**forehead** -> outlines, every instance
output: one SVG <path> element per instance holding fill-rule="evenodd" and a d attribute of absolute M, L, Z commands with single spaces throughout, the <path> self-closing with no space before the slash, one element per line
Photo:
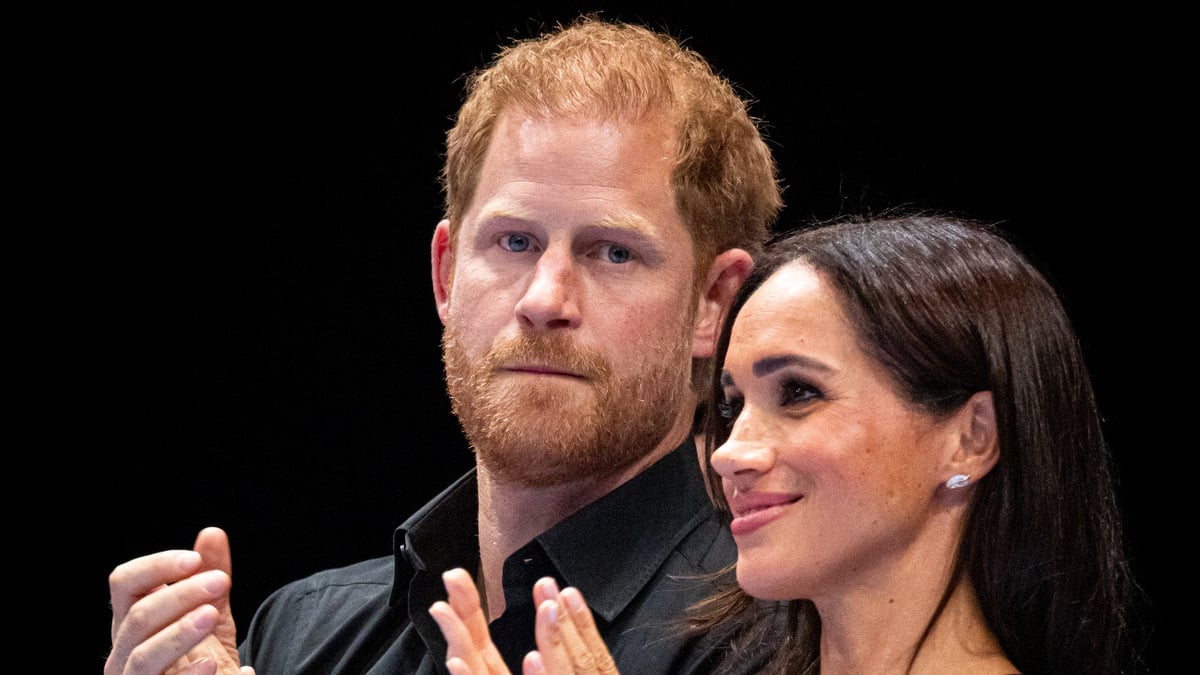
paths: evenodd
<path fill-rule="evenodd" d="M 609 173 L 616 168 L 644 180 L 668 180 L 674 163 L 674 129 L 664 117 L 652 115 L 637 119 L 607 118 L 581 114 L 563 115 L 535 115 L 512 110 L 502 113 L 497 121 L 484 163 L 484 171 L 503 173 L 505 169 L 553 178 L 604 183 L 612 178 Z M 569 166 L 579 172 L 565 175 L 553 170 L 541 171 L 549 163 Z"/>
<path fill-rule="evenodd" d="M 737 351 L 751 347 L 757 351 L 811 351 L 822 355 L 844 357 L 852 353 L 861 354 L 854 331 L 843 310 L 840 296 L 827 278 L 807 263 L 793 261 L 776 270 L 749 298 L 735 319 L 731 334 L 730 361 L 737 357 Z"/>
<path fill-rule="evenodd" d="M 470 223 L 501 215 L 530 220 L 587 221 L 594 224 L 626 222 L 641 229 L 647 225 L 667 231 L 677 230 L 690 237 L 677 206 L 671 178 L 674 167 L 673 128 L 658 118 L 633 121 L 598 119 L 577 116 L 552 118 L 509 112 L 501 116 L 483 163 L 478 188 L 463 221 Z"/>

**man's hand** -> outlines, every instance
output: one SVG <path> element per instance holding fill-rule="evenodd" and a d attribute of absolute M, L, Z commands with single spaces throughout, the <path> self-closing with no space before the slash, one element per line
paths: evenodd
<path fill-rule="evenodd" d="M 109 578 L 113 619 L 111 633 L 113 647 L 105 664 L 106 675 L 253 675 L 253 668 L 240 666 L 236 629 L 229 603 L 231 584 L 231 558 L 228 538 L 223 530 L 211 526 L 198 533 L 193 551 L 171 550 L 154 553 L 125 562 L 115 568 Z"/>

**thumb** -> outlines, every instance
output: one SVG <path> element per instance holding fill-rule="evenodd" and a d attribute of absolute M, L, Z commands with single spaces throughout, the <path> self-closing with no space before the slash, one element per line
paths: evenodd
<path fill-rule="evenodd" d="M 202 556 L 202 569 L 223 571 L 232 578 L 232 561 L 228 537 L 222 529 L 215 527 L 207 527 L 200 531 L 195 541 L 194 549 Z M 213 630 L 213 636 L 219 641 L 224 653 L 231 663 L 237 665 L 240 661 L 237 649 L 237 634 L 230 604 L 230 591 L 211 602 L 218 610 L 221 616 Z M 213 657 L 219 664 L 224 662 L 214 650 Z M 243 669 L 239 675 L 253 675 Z"/>
<path fill-rule="evenodd" d="M 215 527 L 206 527 L 200 531 L 195 541 L 194 550 L 201 554 L 202 560 L 200 570 L 219 570 L 224 572 L 232 578 L 232 560 L 228 536 L 222 529 Z M 229 592 L 213 603 L 222 613 L 229 612 Z"/>
<path fill-rule="evenodd" d="M 201 569 L 214 569 L 223 571 L 232 577 L 232 561 L 229 542 L 226 533 L 218 527 L 206 527 L 198 534 L 193 548 L 202 555 Z"/>

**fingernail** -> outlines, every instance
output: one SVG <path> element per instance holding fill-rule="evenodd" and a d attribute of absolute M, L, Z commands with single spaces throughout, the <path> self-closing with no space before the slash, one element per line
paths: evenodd
<path fill-rule="evenodd" d="M 557 622 L 558 618 L 558 603 L 553 601 L 549 601 L 549 609 L 548 609 L 550 618 L 553 622 Z"/>
<path fill-rule="evenodd" d="M 527 656 L 525 664 L 528 666 L 529 671 L 536 674 L 545 673 L 545 667 L 539 652 L 537 651 L 530 651 Z"/>
<path fill-rule="evenodd" d="M 195 609 L 187 614 L 186 619 L 192 624 L 195 629 L 202 631 L 208 631 L 215 625 L 217 617 L 216 612 L 211 610 L 210 606 L 206 605 Z"/>
<path fill-rule="evenodd" d="M 228 589 L 227 578 L 224 572 L 217 570 L 209 570 L 199 574 L 195 577 L 203 588 L 209 593 L 214 596 L 218 596 L 224 593 Z"/>
<path fill-rule="evenodd" d="M 549 596 L 558 596 L 559 590 L 556 581 L 550 577 L 543 577 L 540 582 L 543 586 L 544 593 Z"/>
<path fill-rule="evenodd" d="M 584 608 L 584 604 L 581 593 L 576 589 L 572 588 L 568 588 L 561 596 L 565 601 L 570 609 L 577 612 L 582 610 Z"/>

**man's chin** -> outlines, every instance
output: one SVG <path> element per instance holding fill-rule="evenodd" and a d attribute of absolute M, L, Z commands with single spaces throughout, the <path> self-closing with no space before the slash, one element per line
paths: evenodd
<path fill-rule="evenodd" d="M 518 438 L 492 439 L 490 445 L 477 447 L 481 463 L 487 470 L 492 479 L 500 483 L 527 488 L 544 488 L 561 486 L 586 481 L 602 480 L 620 471 L 637 458 L 613 455 L 614 448 L 596 445 L 596 439 L 565 438 L 561 433 L 547 436 L 524 434 Z"/>
<path fill-rule="evenodd" d="M 518 372 L 493 375 L 489 385 L 496 393 L 507 393 L 532 395 L 542 392 L 555 392 L 570 393 L 592 390 L 597 381 L 589 378 L 563 375 L 525 373 Z"/>
<path fill-rule="evenodd" d="M 510 384 L 496 388 L 490 397 L 497 407 L 505 409 L 500 413 L 504 418 L 525 420 L 529 424 L 550 415 L 572 415 L 595 414 L 597 399 L 595 390 L 584 381 L 564 378 L 546 378 L 549 380 L 533 384 Z"/>

